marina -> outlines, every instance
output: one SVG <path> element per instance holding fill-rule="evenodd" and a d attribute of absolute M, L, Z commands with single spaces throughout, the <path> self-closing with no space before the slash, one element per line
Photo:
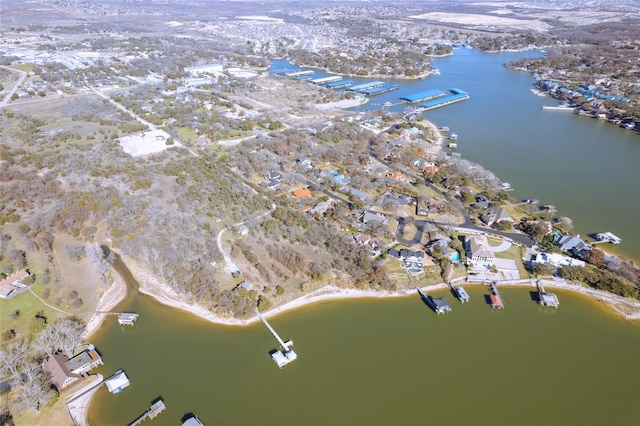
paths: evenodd
<path fill-rule="evenodd" d="M 490 286 L 491 293 L 489 297 L 490 299 L 490 304 L 492 308 L 497 309 L 503 309 L 504 305 L 501 297 L 498 291 L 496 283 L 491 283 Z"/>
<path fill-rule="evenodd" d="M 271 351 L 270 353 L 273 360 L 279 368 L 281 368 L 297 359 L 297 355 L 292 349 L 288 348 L 294 344 L 291 340 L 284 342 L 268 322 L 265 317 L 260 314 L 258 314 L 259 317 L 268 329 L 276 339 L 279 343 L 283 350 L 281 351 L 276 349 Z"/>

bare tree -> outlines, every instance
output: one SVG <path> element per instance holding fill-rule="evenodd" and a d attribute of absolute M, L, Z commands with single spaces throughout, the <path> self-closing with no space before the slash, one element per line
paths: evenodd
<path fill-rule="evenodd" d="M 79 319 L 75 317 L 66 317 L 58 320 L 46 326 L 44 330 L 39 334 L 35 342 L 36 348 L 50 356 L 55 353 L 60 351 L 70 353 L 76 347 L 82 343 L 82 336 L 85 324 Z"/>
<path fill-rule="evenodd" d="M 4 374 L 8 373 L 12 375 L 18 374 L 22 363 L 29 351 L 29 344 L 26 340 L 22 339 L 13 342 L 7 345 L 4 350 L 0 351 L 0 368 Z"/>

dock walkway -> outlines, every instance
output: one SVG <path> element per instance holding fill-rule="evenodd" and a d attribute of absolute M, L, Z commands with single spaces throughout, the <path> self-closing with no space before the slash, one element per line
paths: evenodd
<path fill-rule="evenodd" d="M 128 425 L 130 426 L 134 426 L 138 425 L 148 418 L 153 419 L 162 412 L 166 409 L 166 407 L 162 398 L 159 398 L 155 401 L 154 401 L 150 408 L 146 411 L 139 417 L 133 422 Z"/>

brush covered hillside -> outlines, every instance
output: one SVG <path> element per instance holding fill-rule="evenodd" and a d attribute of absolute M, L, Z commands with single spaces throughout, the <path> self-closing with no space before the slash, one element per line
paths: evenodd
<path fill-rule="evenodd" d="M 256 302 L 261 310 L 268 308 L 275 298 L 290 298 L 328 282 L 344 286 L 389 288 L 385 274 L 370 260 L 368 251 L 358 249 L 332 229 L 302 213 L 287 199 L 235 174 L 219 159 L 228 160 L 228 155 L 211 149 L 185 149 L 170 138 L 162 143 L 166 149 L 148 155 L 132 156 L 123 150 L 118 137 L 142 132 L 143 126 L 95 95 L 40 103 L 39 108 L 3 110 L 1 117 L 2 137 L 2 165 L 0 169 L 2 238 L 2 266 L 4 273 L 27 267 L 35 278 L 35 291 L 51 305 L 77 314 L 90 311 L 109 279 L 110 269 L 104 267 L 99 255 L 87 255 L 100 245 L 105 258 L 110 251 L 120 254 L 125 261 L 149 273 L 188 300 L 202 305 L 221 316 L 243 317 L 255 314 Z M 218 234 L 226 228 L 230 229 L 221 236 L 222 245 L 242 272 L 242 277 L 231 276 L 216 242 Z M 241 236 L 233 225 L 245 220 L 250 234 Z M 236 288 L 242 280 L 253 284 Z"/>

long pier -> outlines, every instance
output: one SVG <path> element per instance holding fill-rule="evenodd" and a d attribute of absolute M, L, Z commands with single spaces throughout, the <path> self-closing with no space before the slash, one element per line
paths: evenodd
<path fill-rule="evenodd" d="M 162 398 L 159 398 L 153 402 L 150 408 L 146 411 L 139 417 L 133 422 L 128 425 L 130 426 L 134 426 L 138 425 L 148 418 L 153 419 L 162 412 L 166 409 L 166 407 Z"/>
<path fill-rule="evenodd" d="M 285 365 L 289 364 L 297 359 L 297 355 L 292 349 L 288 348 L 294 344 L 291 340 L 284 342 L 277 333 L 263 316 L 258 312 L 259 319 L 260 318 L 271 333 L 276 339 L 279 343 L 283 350 L 283 351 L 278 350 L 274 350 L 270 353 L 273 360 L 280 369 Z"/>

